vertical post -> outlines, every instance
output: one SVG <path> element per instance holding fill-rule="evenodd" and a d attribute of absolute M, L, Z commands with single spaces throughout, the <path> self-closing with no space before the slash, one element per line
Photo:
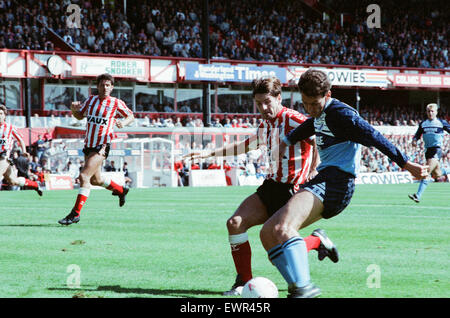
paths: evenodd
<path fill-rule="evenodd" d="M 31 85 L 31 81 L 29 78 L 25 78 L 22 83 L 23 83 L 24 104 L 25 116 L 26 127 L 28 128 L 28 134 L 29 136 L 28 141 L 30 147 L 31 145 L 31 140 L 32 142 L 31 135 Z"/>
<path fill-rule="evenodd" d="M 174 112 L 178 112 L 178 103 L 177 98 L 178 84 L 175 84 L 174 87 L 174 104 L 173 106 Z"/>
<path fill-rule="evenodd" d="M 31 132 L 32 132 L 31 128 L 31 79 L 28 77 L 30 76 L 29 71 L 29 61 L 30 57 L 29 56 L 30 52 L 27 52 L 25 56 L 25 73 L 26 77 L 24 78 L 22 82 L 23 86 L 24 102 L 25 112 L 26 126 L 28 129 L 28 144 L 30 147 L 32 143 Z"/>
<path fill-rule="evenodd" d="M 215 112 L 217 115 L 218 111 L 218 84 L 216 83 L 214 89 L 215 89 L 214 102 Z"/>
<path fill-rule="evenodd" d="M 202 13 L 202 35 L 203 46 L 202 48 L 203 56 L 206 60 L 207 65 L 210 61 L 209 50 L 209 13 L 208 0 L 203 0 Z M 203 85 L 202 103 L 202 107 L 204 127 L 211 127 L 211 114 L 210 91 L 210 82 L 204 82 Z"/>

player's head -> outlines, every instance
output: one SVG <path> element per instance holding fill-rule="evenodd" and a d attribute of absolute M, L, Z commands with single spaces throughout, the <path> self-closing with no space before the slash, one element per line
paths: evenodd
<path fill-rule="evenodd" d="M 435 103 L 431 103 L 427 105 L 426 108 L 427 115 L 430 120 L 432 120 L 436 118 L 438 110 L 438 105 Z"/>
<path fill-rule="evenodd" d="M 98 76 L 96 80 L 97 84 L 98 94 L 101 98 L 109 97 L 114 87 L 114 79 L 112 75 L 106 73 Z"/>
<path fill-rule="evenodd" d="M 1 104 L 0 105 L 0 124 L 1 124 L 5 121 L 7 113 L 7 109 L 5 105 Z"/>
<path fill-rule="evenodd" d="M 275 77 L 263 77 L 265 78 L 256 79 L 252 81 L 253 98 L 259 111 L 264 119 L 274 119 L 277 115 L 281 108 L 281 83 L 279 79 Z"/>
<path fill-rule="evenodd" d="M 309 69 L 304 73 L 302 74 L 297 85 L 302 97 L 302 102 L 305 109 L 312 117 L 319 117 L 323 110 L 327 101 L 331 96 L 331 84 L 326 73 L 320 70 L 314 69 Z"/>

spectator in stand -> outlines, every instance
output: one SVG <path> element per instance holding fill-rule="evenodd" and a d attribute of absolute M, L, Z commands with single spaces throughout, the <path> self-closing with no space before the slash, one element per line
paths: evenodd
<path fill-rule="evenodd" d="M 223 128 L 231 128 L 233 127 L 231 123 L 229 118 L 225 118 L 225 122 L 223 126 L 225 127 Z"/>
<path fill-rule="evenodd" d="M 124 162 L 123 165 L 122 170 L 124 174 L 125 184 L 130 188 L 133 181 L 130 176 L 129 173 L 128 166 L 127 162 Z"/>
<path fill-rule="evenodd" d="M 168 118 L 164 120 L 163 128 L 164 127 L 173 128 L 174 126 L 174 125 L 171 118 Z"/>
<path fill-rule="evenodd" d="M 186 116 L 186 122 L 185 126 L 188 127 L 195 127 L 195 123 L 192 119 L 192 118 L 188 116 L 187 118 Z"/>
<path fill-rule="evenodd" d="M 185 104 L 183 105 L 179 108 L 180 113 L 181 112 L 184 112 L 191 113 L 192 111 L 190 107 L 186 104 Z"/>
<path fill-rule="evenodd" d="M 138 122 L 140 122 L 140 126 L 145 127 L 150 127 L 151 125 L 151 123 L 149 115 L 147 115 L 140 121 Z"/>
<path fill-rule="evenodd" d="M 38 183 L 40 187 L 44 187 L 45 185 L 45 176 L 41 166 L 37 166 L 36 170 L 35 171 L 30 173 L 30 176 L 34 181 L 38 182 Z"/>
<path fill-rule="evenodd" d="M 30 171 L 34 173 L 36 172 L 38 167 L 39 167 L 43 168 L 42 167 L 39 161 L 39 157 L 38 156 L 34 156 L 33 155 L 32 160 L 29 165 Z"/>
<path fill-rule="evenodd" d="M 199 118 L 194 118 L 194 123 L 195 127 L 204 127 L 203 121 Z"/>
<path fill-rule="evenodd" d="M 181 121 L 181 117 L 176 117 L 176 122 L 174 124 L 175 127 L 181 127 L 183 126 Z"/>
<path fill-rule="evenodd" d="M 212 127 L 221 128 L 224 126 L 220 123 L 220 119 L 217 117 L 213 119 Z"/>
<path fill-rule="evenodd" d="M 112 159 L 108 165 L 108 162 L 106 162 L 104 170 L 107 172 L 116 172 L 117 170 L 115 166 L 115 163 Z"/>
<path fill-rule="evenodd" d="M 185 179 L 185 174 L 183 162 L 181 159 L 181 157 L 177 156 L 175 159 L 174 166 L 174 170 L 175 170 L 177 174 L 178 186 L 182 187 L 186 185 L 188 184 L 186 183 L 185 185 L 186 180 Z"/>
<path fill-rule="evenodd" d="M 238 120 L 235 118 L 233 118 L 231 122 L 231 127 L 235 128 L 239 128 L 240 126 Z"/>
<path fill-rule="evenodd" d="M 199 163 L 198 161 L 194 161 L 191 163 L 191 167 L 190 170 L 199 170 L 200 168 Z"/>
<path fill-rule="evenodd" d="M 447 27 L 447 17 L 445 13 L 450 9 L 450 3 L 431 0 L 421 3 L 421 10 L 417 12 L 415 4 L 405 0 L 396 1 L 388 0 L 382 3 L 384 28 L 368 28 L 365 19 L 367 15 L 365 9 L 372 0 L 363 0 L 357 3 L 347 2 L 326 1 L 321 5 L 329 5 L 337 13 L 348 12 L 354 20 L 340 24 L 339 14 L 326 20 L 319 15 L 307 15 L 302 2 L 276 2 L 251 0 L 244 2 L 231 1 L 228 7 L 218 0 L 211 0 L 210 5 L 210 15 L 211 45 L 213 58 L 301 63 L 348 64 L 382 66 L 444 68 L 449 66 Z M 0 31 L 0 45 L 9 48 L 24 48 L 54 50 L 54 44 L 48 40 L 44 25 L 51 29 L 80 51 L 86 48 L 91 52 L 175 56 L 202 57 L 201 24 L 198 17 L 201 13 L 201 1 L 176 1 L 153 4 L 140 3 L 138 8 L 133 2 L 125 16 L 118 7 L 111 7 L 107 2 L 102 10 L 99 5 L 80 0 L 82 22 L 80 28 L 71 28 L 66 22 L 67 16 L 63 14 L 69 2 L 59 5 L 58 1 L 44 1 L 30 0 L 22 3 L 11 2 L 0 16 L 1 25 L 6 27 Z"/>
<path fill-rule="evenodd" d="M 42 137 L 42 135 L 38 135 L 38 139 L 36 141 L 33 146 L 35 147 L 36 156 L 41 160 L 43 155 L 47 149 L 45 145 L 46 142 L 45 141 Z"/>

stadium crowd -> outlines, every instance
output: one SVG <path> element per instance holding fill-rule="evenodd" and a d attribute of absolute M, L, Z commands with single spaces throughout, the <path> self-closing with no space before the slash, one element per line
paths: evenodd
<path fill-rule="evenodd" d="M 418 2 L 386 0 L 381 2 L 382 16 L 382 28 L 368 28 L 366 21 L 368 14 L 365 9 L 372 1 L 368 0 L 352 1 L 329 1 L 329 5 L 335 14 L 330 14 L 327 19 L 322 19 L 322 15 L 309 13 L 301 1 L 271 0 L 227 1 L 211 0 L 209 6 L 210 55 L 214 58 L 253 61 L 326 64 L 436 68 L 449 68 L 448 41 L 450 29 L 448 22 L 449 2 L 434 0 Z M 122 8 L 101 5 L 100 1 L 87 0 L 43 1 L 31 0 L 24 2 L 0 0 L 0 47 L 15 49 L 30 49 L 51 51 L 55 49 L 45 26 L 52 30 L 79 52 L 187 57 L 194 58 L 202 57 L 202 8 L 200 0 L 188 1 L 175 0 L 158 2 L 146 1 L 128 1 L 126 15 Z M 71 2 L 81 7 L 81 25 L 73 25 L 73 20 L 67 19 L 66 8 Z M 343 26 L 339 17 L 342 12 L 346 13 Z"/>
<path fill-rule="evenodd" d="M 224 1 L 210 0 L 209 31 L 212 58 L 252 61 L 300 63 L 436 68 L 449 68 L 448 48 L 450 27 L 448 23 L 450 2 L 434 0 L 420 2 L 420 10 L 417 9 L 417 1 L 387 0 L 380 2 L 382 10 L 382 28 L 368 28 L 366 7 L 372 0 L 344 1 L 320 1 L 337 13 L 345 13 L 342 26 L 339 15 L 331 14 L 325 19 L 320 15 L 311 14 L 301 1 L 274 0 Z M 54 51 L 55 46 L 50 33 L 54 32 L 64 41 L 79 52 L 195 58 L 202 57 L 202 0 L 187 1 L 128 1 L 126 13 L 123 8 L 110 6 L 107 0 L 103 8 L 100 1 L 88 0 L 39 1 L 35 0 L 22 1 L 0 0 L 0 48 Z M 20 175 L 45 183 L 44 173 L 69 173 L 76 182 L 83 160 L 79 158 L 67 160 L 67 144 L 43 136 L 33 145 L 30 157 L 24 156 L 15 149 L 12 154 Z M 201 110 L 198 106 L 180 105 L 175 114 L 173 105 L 136 105 L 136 118 L 133 127 L 203 127 Z M 423 111 L 414 110 L 408 105 L 362 105 L 359 112 L 371 125 L 416 126 L 424 117 Z M 257 128 L 261 120 L 250 104 L 229 104 L 219 106 L 219 114 L 213 114 L 212 126 L 228 128 Z M 362 171 L 371 172 L 395 171 L 399 168 L 375 150 L 363 147 L 361 163 Z M 252 153 L 227 162 L 227 166 L 236 166 L 247 173 L 262 176 L 267 172 L 264 155 Z M 53 127 L 58 125 L 81 126 L 84 122 L 77 121 L 67 112 L 55 112 L 46 117 L 33 116 L 32 120 L 38 124 L 31 127 Z M 423 163 L 422 144 L 415 148 L 411 145 L 411 135 L 392 135 L 388 138 L 415 161 Z M 80 25 L 74 25 L 77 21 L 69 20 L 65 9 L 72 3 L 81 7 Z M 446 135 L 442 163 L 450 167 L 450 141 Z M 25 123 L 22 111 L 12 110 L 7 119 Z M 183 161 L 178 169 L 187 171 L 197 166 Z M 182 151 L 201 149 L 202 145 L 182 145 Z M 217 166 L 218 162 L 204 162 L 196 165 L 202 168 Z M 450 114 L 447 110 L 439 116 L 450 121 Z M 293 108 L 305 113 L 300 103 L 296 103 Z M 204 148 L 209 149 L 213 144 L 206 144 Z"/>
<path fill-rule="evenodd" d="M 421 108 L 415 108 L 410 105 L 368 105 L 362 104 L 359 110 L 361 116 L 374 126 L 416 126 L 426 117 Z M 180 127 L 203 127 L 204 124 L 202 120 L 203 116 L 201 112 L 196 113 L 188 112 L 135 112 L 136 119 L 130 126 L 135 127 L 163 128 Z M 211 126 L 219 128 L 223 127 L 228 128 L 257 128 L 261 120 L 259 113 L 253 113 L 249 111 L 248 113 L 212 113 Z M 65 112 L 49 111 L 48 116 L 39 116 L 36 112 L 31 119 L 31 127 L 79 126 L 85 126 L 85 120 L 79 121 L 72 116 L 70 112 Z M 21 115 L 22 111 L 10 110 L 7 121 L 20 128 L 25 127 L 25 117 Z M 438 117 L 442 118 L 450 122 L 450 111 L 443 108 L 439 110 Z M 301 104 L 297 102 L 293 105 L 293 109 L 307 115 Z"/>

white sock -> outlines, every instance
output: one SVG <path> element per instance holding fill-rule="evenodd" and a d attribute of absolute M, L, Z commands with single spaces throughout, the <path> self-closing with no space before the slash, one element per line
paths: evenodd
<path fill-rule="evenodd" d="M 239 245 L 244 243 L 248 241 L 248 234 L 249 233 L 245 232 L 240 234 L 229 235 L 229 243 L 232 245 Z"/>
<path fill-rule="evenodd" d="M 109 187 L 111 183 L 111 179 L 107 178 L 104 178 L 103 185 L 101 185 L 105 188 Z"/>
<path fill-rule="evenodd" d="M 18 185 L 22 187 L 23 186 L 25 185 L 25 178 L 23 177 L 19 177 L 17 178 L 18 182 Z"/>
<path fill-rule="evenodd" d="M 84 196 L 89 197 L 90 192 L 90 188 L 80 188 L 79 190 L 79 194 L 83 195 Z"/>

